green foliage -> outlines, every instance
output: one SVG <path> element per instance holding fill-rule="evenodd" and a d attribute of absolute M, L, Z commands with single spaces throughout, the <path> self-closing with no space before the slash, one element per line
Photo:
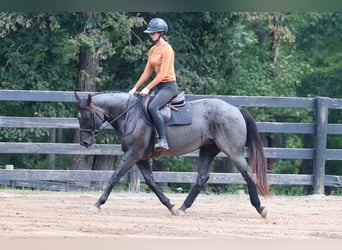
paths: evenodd
<path fill-rule="evenodd" d="M 272 170 L 272 173 L 277 174 L 299 174 L 299 168 L 301 161 L 299 160 L 277 160 L 276 164 L 275 165 Z"/>
<path fill-rule="evenodd" d="M 124 18 L 124 14 L 107 13 L 101 16 L 103 21 L 98 23 L 98 19 L 88 17 L 83 13 L 0 13 L 0 33 L 2 40 L 0 47 L 0 88 L 5 89 L 71 90 L 76 90 L 76 79 L 78 64 L 78 55 L 81 46 L 86 46 L 100 54 L 102 61 L 114 55 L 116 47 L 124 48 L 124 42 L 130 41 L 129 27 L 138 27 L 140 18 Z M 1 115 L 49 117 L 75 117 L 75 107 L 62 103 L 52 103 L 4 102 L 0 107 Z M 0 141 L 39 142 L 44 142 L 48 140 L 49 131 L 42 129 L 5 129 L 0 132 Z M 0 156 L 0 161 L 7 162 L 16 162 L 16 166 L 23 167 L 31 167 L 30 161 L 15 155 Z M 43 162 L 42 156 L 32 155 L 32 159 Z M 69 141 L 73 141 L 71 133 Z"/>
<path fill-rule="evenodd" d="M 65 90 L 73 88 L 74 78 L 72 72 L 75 68 L 70 64 L 74 62 L 77 53 L 77 48 L 68 42 L 68 34 L 58 27 L 56 17 L 48 14 L 39 14 L 22 16 L 18 14 L 14 22 L 9 24 L 15 27 L 8 30 L 2 39 L 0 47 L 0 76 L 1 80 L 0 87 L 7 89 L 16 89 Z M 17 19 L 23 21 L 18 24 Z"/>
<path fill-rule="evenodd" d="M 341 56 L 342 52 L 341 42 L 342 36 L 342 28 L 340 24 L 342 20 L 342 13 L 327 13 L 323 14 L 311 13 L 311 15 L 306 16 L 306 18 L 301 20 L 296 32 L 301 38 L 298 42 L 298 55 L 301 60 L 311 66 L 311 71 L 298 89 L 298 93 L 303 96 L 317 96 L 315 95 L 334 97 L 341 97 L 341 85 L 336 83 L 341 82 L 342 78 L 340 71 L 342 64 Z"/>
<path fill-rule="evenodd" d="M 271 191 L 273 195 L 278 195 L 295 196 L 299 196 L 306 195 L 306 191 L 304 186 L 294 185 L 284 186 L 286 185 L 275 185 L 271 187 Z"/>
<path fill-rule="evenodd" d="M 183 157 L 179 157 L 173 156 L 175 157 L 161 157 L 157 159 L 162 163 L 160 164 L 166 164 L 168 167 L 169 171 L 174 172 L 191 172 L 193 168 L 193 167 L 196 163 L 197 158 Z"/>

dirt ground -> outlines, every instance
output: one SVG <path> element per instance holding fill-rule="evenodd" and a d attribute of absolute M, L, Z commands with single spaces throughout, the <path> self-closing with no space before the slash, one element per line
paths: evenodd
<path fill-rule="evenodd" d="M 268 215 L 266 219 L 262 218 L 250 204 L 248 195 L 210 195 L 200 194 L 192 207 L 188 209 L 185 215 L 181 217 L 173 216 L 158 200 L 153 194 L 139 193 L 112 193 L 108 201 L 102 208 L 100 213 L 92 214 L 87 210 L 96 201 L 100 194 L 34 193 L 16 193 L 0 190 L 0 239 L 97 239 L 102 238 L 113 239 L 117 238 L 136 239 L 293 239 L 342 239 L 342 197 L 330 196 L 280 197 L 262 198 L 262 203 L 268 208 Z M 172 202 L 180 206 L 185 198 L 183 194 L 169 194 Z"/>

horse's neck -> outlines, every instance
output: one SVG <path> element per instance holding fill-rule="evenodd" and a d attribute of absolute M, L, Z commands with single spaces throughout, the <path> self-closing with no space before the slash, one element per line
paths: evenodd
<path fill-rule="evenodd" d="M 102 109 L 106 116 L 108 120 L 108 122 L 113 121 L 112 125 L 116 130 L 120 131 L 123 122 L 125 118 L 125 115 L 127 111 L 127 107 L 129 98 L 129 94 L 123 93 L 104 93 L 106 94 L 101 94 L 93 97 L 93 104 L 99 108 Z"/>
<path fill-rule="evenodd" d="M 125 111 L 127 107 L 127 103 L 129 96 L 128 94 L 124 93 L 104 93 L 106 94 L 102 94 L 94 96 L 93 100 L 93 104 L 98 107 L 105 111 L 108 115 L 117 115 L 120 113 Z"/>

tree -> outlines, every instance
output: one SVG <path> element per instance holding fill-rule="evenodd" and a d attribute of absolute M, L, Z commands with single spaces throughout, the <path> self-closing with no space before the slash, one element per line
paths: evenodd
<path fill-rule="evenodd" d="M 0 87 L 3 89 L 28 89 L 51 90 L 62 90 L 73 89 L 74 79 L 73 73 L 74 57 L 76 54 L 76 49 L 68 38 L 68 34 L 60 26 L 61 20 L 65 18 L 65 13 L 59 16 L 49 13 L 0 13 L 0 32 L 2 39 L 0 46 Z M 74 114 L 65 104 L 37 103 L 12 103 L 6 102 L 0 106 L 0 110 L 3 115 L 32 116 L 67 116 Z M 0 132 L 0 141 L 46 141 L 51 131 L 44 129 L 5 129 Z M 2 155 L 3 162 L 12 162 L 17 166 L 29 168 L 43 168 L 46 164 L 46 156 L 36 155 L 32 156 L 24 155 Z"/>
<path fill-rule="evenodd" d="M 1 88 L 8 89 L 70 90 L 84 90 L 93 91 L 101 89 L 103 83 L 100 79 L 108 79 L 107 75 L 102 73 L 101 60 L 105 60 L 113 55 L 116 49 L 122 49 L 130 40 L 132 27 L 137 27 L 142 24 L 141 18 L 128 16 L 124 13 L 74 13 L 0 13 L 0 33 L 3 41 L 0 46 L 0 66 Z M 74 117 L 75 107 L 71 107 L 66 104 L 16 103 L 14 107 L 12 103 L 7 103 L 0 107 L 2 114 L 9 114 L 21 116 L 69 116 Z M 0 140 L 5 141 L 23 141 L 27 139 L 34 141 L 46 141 L 51 131 L 43 129 L 7 129 L 0 132 Z M 5 161 L 15 162 L 18 166 L 31 168 L 45 166 L 45 156 L 27 156 L 30 160 L 20 160 L 18 156 L 5 155 Z M 57 138 L 63 140 L 72 140 L 71 133 L 65 132 Z M 37 161 L 43 163 L 37 165 Z"/>
<path fill-rule="evenodd" d="M 342 20 L 342 13 L 307 13 L 304 17 L 298 18 L 298 25 L 297 29 L 298 43 L 297 47 L 298 58 L 310 67 L 310 73 L 304 78 L 301 86 L 299 86 L 297 92 L 298 96 L 312 97 L 319 96 L 324 96 L 334 98 L 340 98 L 342 95 L 342 88 L 340 83 L 342 80 L 341 70 L 342 64 L 342 46 L 341 42 L 342 36 L 342 28 L 340 24 Z M 326 161 L 326 174 L 342 175 L 342 163 L 339 161 Z M 333 135 L 329 135 L 327 141 L 327 148 L 341 148 L 342 144 L 339 136 Z M 338 110 L 329 111 L 329 123 L 341 123 L 341 112 Z"/>

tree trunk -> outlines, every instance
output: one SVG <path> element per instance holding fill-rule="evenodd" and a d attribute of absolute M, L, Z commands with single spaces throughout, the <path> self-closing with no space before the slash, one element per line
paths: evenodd
<path fill-rule="evenodd" d="M 276 31 L 279 27 L 279 23 L 281 19 L 281 15 L 273 14 L 272 15 L 272 19 L 271 24 L 273 27 L 273 29 L 270 35 L 270 48 L 272 57 L 271 60 L 273 65 L 276 65 L 279 54 L 279 47 L 277 39 Z M 272 79 L 275 79 L 277 76 L 275 70 L 273 70 L 272 73 Z"/>
<path fill-rule="evenodd" d="M 97 155 L 93 157 L 92 168 L 92 170 L 105 170 L 109 171 L 114 169 L 118 158 L 116 155 Z M 90 184 L 92 184 L 92 186 L 98 187 L 101 189 L 102 189 L 107 185 L 108 181 L 109 180 L 104 180 L 106 181 L 94 181 Z"/>
<path fill-rule="evenodd" d="M 97 87 L 96 78 L 98 77 L 97 70 L 96 70 L 99 65 L 99 59 L 97 55 L 91 52 L 85 47 L 81 47 L 79 55 L 79 67 L 77 75 L 77 89 L 84 91 L 94 92 L 97 91 Z M 88 155 L 90 156 L 76 155 L 72 158 L 72 169 L 85 170 L 91 170 L 93 166 L 93 160 L 94 156 Z M 79 130 L 75 130 L 74 135 L 74 142 L 79 143 Z"/>
<path fill-rule="evenodd" d="M 96 48 L 91 49 L 87 46 L 81 46 L 79 54 L 79 66 L 77 74 L 77 79 L 76 81 L 77 89 L 84 91 L 94 92 L 98 91 L 98 72 L 100 60 L 100 48 Z M 101 169 L 112 170 L 116 161 L 116 156 L 98 156 L 96 157 L 91 155 L 87 156 L 77 155 L 72 158 L 72 169 L 81 170 L 92 170 Z M 89 19 L 100 19 L 100 15 L 97 13 L 91 12 L 87 12 L 83 14 Z M 75 130 L 74 135 L 74 142 L 79 144 L 79 130 Z M 87 36 L 92 36 L 91 30 L 85 30 Z M 86 185 L 89 186 L 91 182 L 87 182 Z"/>

